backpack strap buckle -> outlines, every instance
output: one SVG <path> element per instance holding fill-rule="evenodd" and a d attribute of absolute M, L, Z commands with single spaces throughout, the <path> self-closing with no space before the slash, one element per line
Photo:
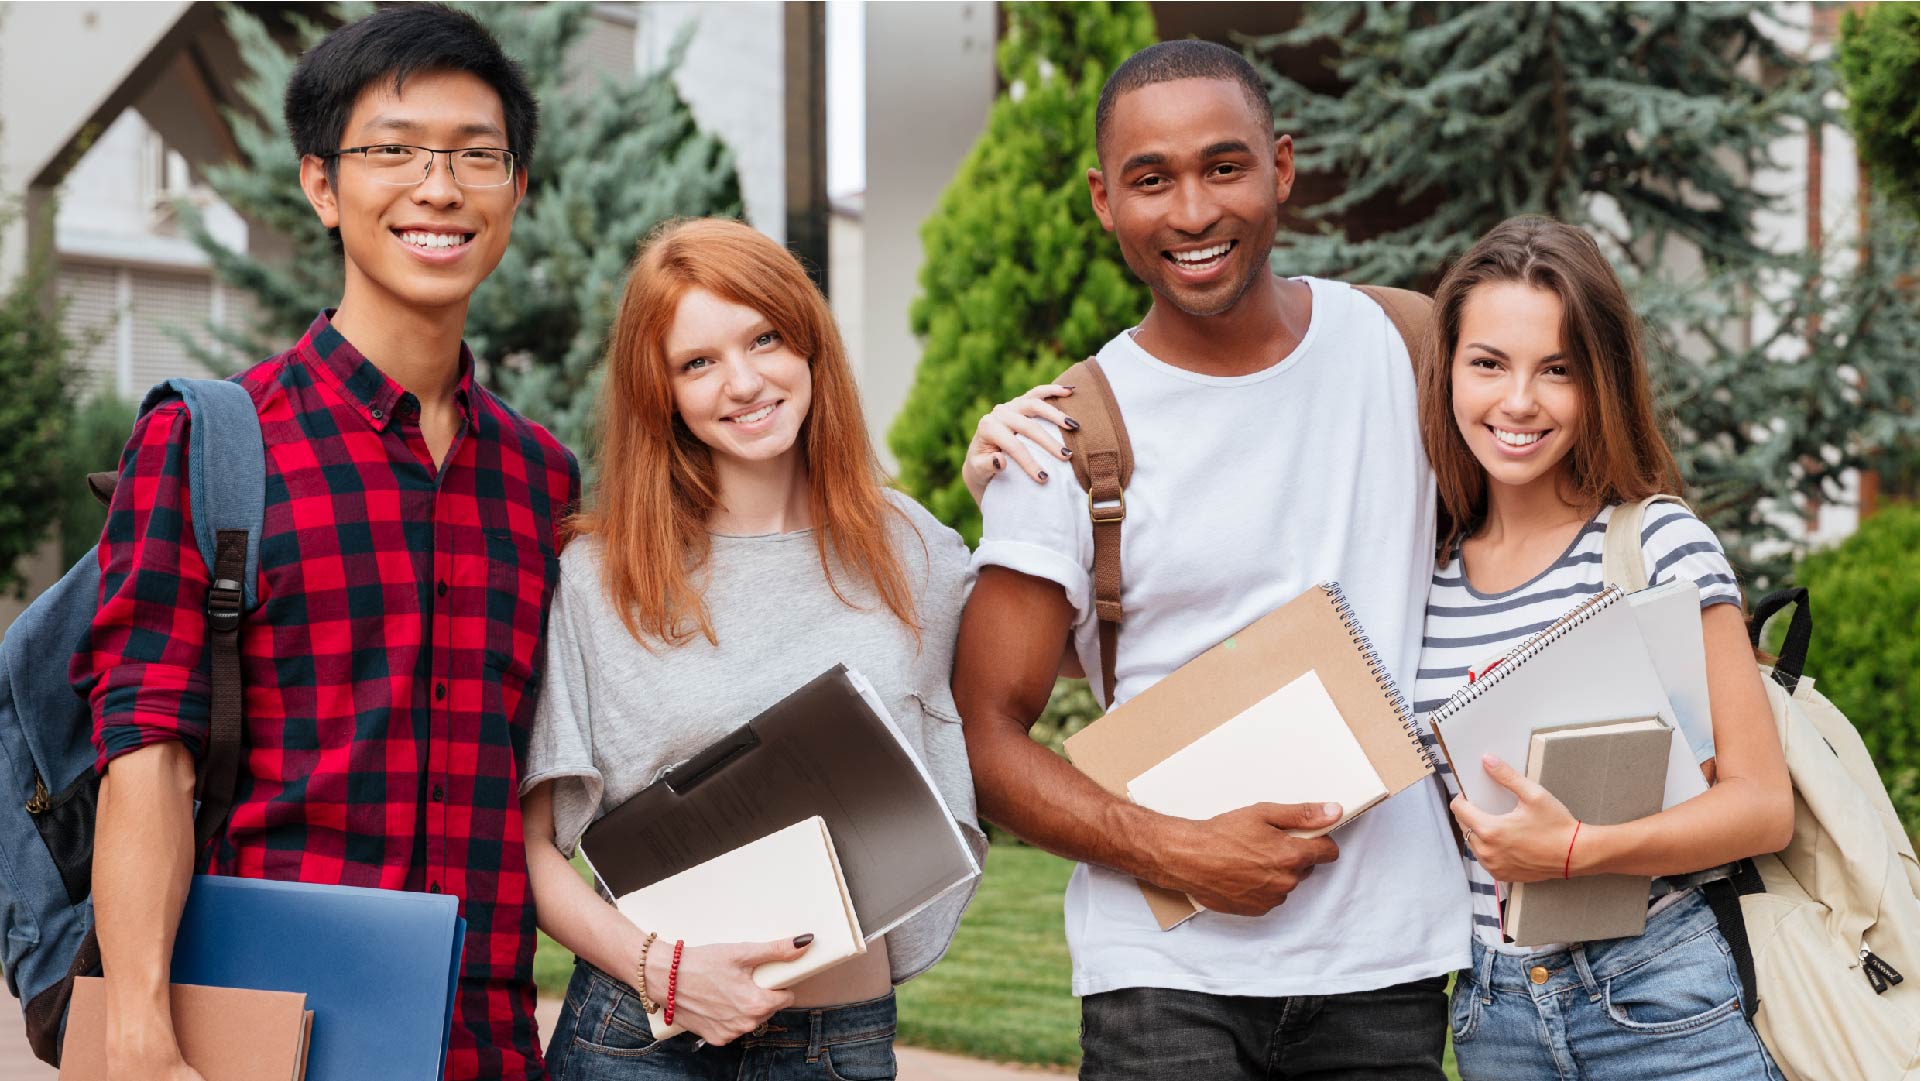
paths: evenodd
<path fill-rule="evenodd" d="M 237 580 L 220 578 L 213 581 L 207 592 L 206 611 L 209 624 L 217 633 L 228 634 L 236 632 L 240 624 L 244 597 L 241 585 Z"/>
<path fill-rule="evenodd" d="M 1088 511 L 1091 521 L 1097 525 L 1118 523 L 1124 521 L 1126 514 L 1124 495 L 1120 490 L 1115 492 L 1112 499 L 1097 501 L 1095 494 L 1091 490 L 1088 494 Z"/>

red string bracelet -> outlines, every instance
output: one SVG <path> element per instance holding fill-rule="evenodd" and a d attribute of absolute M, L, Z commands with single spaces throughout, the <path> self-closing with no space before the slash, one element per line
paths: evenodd
<path fill-rule="evenodd" d="M 1572 852 L 1582 824 L 1578 819 L 1575 828 L 1570 840 L 1564 865 L 1563 879 L 1570 878 Z M 670 996 L 671 994 L 671 981 L 670 983 Z"/>
<path fill-rule="evenodd" d="M 672 1026 L 676 1005 L 677 977 L 684 946 L 684 940 L 676 940 L 667 983 L 667 990 L 663 1013 L 663 1025 Z"/>

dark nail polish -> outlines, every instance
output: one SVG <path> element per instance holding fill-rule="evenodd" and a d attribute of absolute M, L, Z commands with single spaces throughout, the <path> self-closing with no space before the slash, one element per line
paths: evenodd
<path fill-rule="evenodd" d="M 1072 391 L 1076 389 L 1075 385 L 1065 384 L 1061 384 L 1064 390 Z"/>
<path fill-rule="evenodd" d="M 796 936 L 793 940 L 793 944 L 795 948 L 804 948 L 811 944 L 815 937 L 814 933 L 806 933 Z"/>
<path fill-rule="evenodd" d="M 1063 446 L 1060 451 L 1062 458 L 1066 459 L 1071 457 L 1072 453 L 1072 449 Z"/>
<path fill-rule="evenodd" d="M 1003 459 L 997 455 L 992 458 L 993 468 L 998 472 L 1004 468 L 1004 464 Z"/>
<path fill-rule="evenodd" d="M 1070 431 L 1078 431 L 1081 427 L 1075 419 L 1069 417 L 1064 420 L 1064 427 Z"/>
<path fill-rule="evenodd" d="M 1038 474 L 1038 480 L 1042 483 L 1046 483 L 1048 479 L 1048 472 L 1043 471 Z"/>

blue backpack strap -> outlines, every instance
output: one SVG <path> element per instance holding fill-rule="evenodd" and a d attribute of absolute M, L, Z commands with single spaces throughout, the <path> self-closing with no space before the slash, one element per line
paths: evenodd
<path fill-rule="evenodd" d="M 235 799 L 243 735 L 243 695 L 239 651 L 239 631 L 243 614 L 257 606 L 258 550 L 264 512 L 265 456 L 257 409 L 248 391 L 235 382 L 175 378 L 153 388 L 142 404 L 141 413 L 169 400 L 182 400 L 189 412 L 188 485 L 196 542 L 211 573 L 205 608 L 211 673 L 209 733 L 197 783 L 196 852 L 219 834 Z"/>
<path fill-rule="evenodd" d="M 224 380 L 175 378 L 154 386 L 140 406 L 141 415 L 168 401 L 183 401 L 192 419 L 188 459 L 188 480 L 196 543 L 210 571 L 216 564 L 218 534 L 223 531 L 244 532 L 247 536 L 244 575 L 240 582 L 245 611 L 257 606 L 258 549 L 265 494 L 265 457 L 257 409 L 248 391 L 240 384 Z"/>

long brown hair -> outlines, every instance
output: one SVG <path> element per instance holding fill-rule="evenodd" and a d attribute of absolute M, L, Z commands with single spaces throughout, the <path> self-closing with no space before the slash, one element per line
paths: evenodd
<path fill-rule="evenodd" d="M 1647 374 L 1640 326 L 1621 284 L 1593 239 L 1579 228 L 1543 217 L 1523 216 L 1508 219 L 1490 231 L 1451 267 L 1435 293 L 1434 348 L 1419 380 L 1419 411 L 1423 444 L 1436 475 L 1439 497 L 1437 558 L 1445 560 L 1455 545 L 1481 524 L 1487 512 L 1486 474 L 1459 431 L 1452 409 L 1453 364 L 1465 302 L 1476 287 L 1512 282 L 1554 293 L 1563 305 L 1561 339 L 1572 377 L 1581 391 L 1582 417 L 1577 438 L 1566 459 L 1573 503 L 1596 509 L 1610 503 L 1635 501 L 1657 493 L 1680 494 L 1681 478 L 1657 418 Z"/>
<path fill-rule="evenodd" d="M 883 474 L 871 447 L 844 345 L 824 299 L 792 253 L 740 221 L 695 219 L 666 223 L 643 241 L 616 312 L 601 390 L 597 438 L 598 468 L 589 508 L 569 522 L 571 534 L 596 534 L 602 542 L 604 585 L 630 634 L 678 647 L 698 632 L 717 645 L 709 613 L 695 578 L 711 553 L 707 520 L 720 501 L 712 453 L 676 414 L 665 342 L 682 296 L 697 288 L 761 313 L 794 351 L 808 359 L 812 384 L 811 404 L 797 437 L 810 488 L 809 502 L 820 563 L 835 596 L 854 607 L 837 576 L 864 579 L 892 613 L 919 634 L 906 572 L 888 537 L 888 519 L 905 516 L 883 495 Z"/>

